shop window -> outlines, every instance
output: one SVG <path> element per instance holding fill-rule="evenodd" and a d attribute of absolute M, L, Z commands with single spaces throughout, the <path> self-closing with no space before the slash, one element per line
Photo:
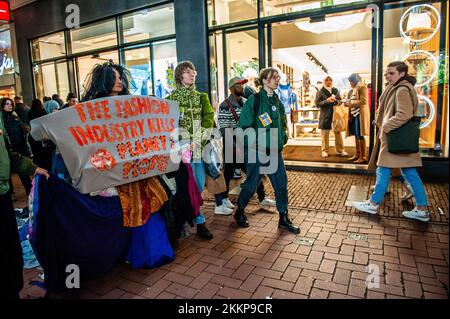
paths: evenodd
<path fill-rule="evenodd" d="M 446 27 L 441 25 L 441 8 L 440 3 L 434 4 L 425 4 L 389 10 L 385 10 L 383 61 L 384 69 L 390 61 L 404 60 L 409 66 L 409 73 L 417 78 L 417 82 L 415 87 L 419 98 L 418 115 L 423 117 L 421 125 L 420 146 L 423 155 L 443 155 L 448 156 L 447 146 L 448 142 L 448 134 L 446 129 L 448 109 L 448 70 L 445 66 L 446 57 L 448 57 L 448 50 L 441 50 L 440 35 L 441 29 Z M 440 84 L 444 89 L 444 95 L 440 97 L 439 88 Z"/>
<path fill-rule="evenodd" d="M 117 45 L 117 40 L 116 23 L 115 18 L 111 20 L 103 21 L 99 23 L 92 24 L 88 26 L 77 29 L 71 29 L 71 41 L 72 53 L 77 53 L 89 51 Z"/>
<path fill-rule="evenodd" d="M 261 0 L 262 4 L 262 9 L 261 16 L 265 17 L 270 16 L 289 13 L 306 11 L 310 10 L 319 9 L 327 7 L 336 6 L 350 3 L 365 2 L 369 1 L 355 0 L 325 0 L 319 1 L 303 0 L 297 1 L 275 0 Z"/>
<path fill-rule="evenodd" d="M 154 91 L 154 95 L 160 98 L 165 98 L 175 89 L 174 70 L 177 64 L 176 43 L 173 39 L 169 41 L 166 41 L 152 44 L 153 58 L 153 75 Z"/>
<path fill-rule="evenodd" d="M 341 129 L 342 133 L 338 136 L 331 134 L 327 145 L 326 131 L 321 130 L 318 122 L 327 123 L 325 110 L 316 106 L 315 99 L 325 80 L 329 75 L 332 79 L 332 86 L 338 90 L 341 100 L 347 98 L 351 88 L 348 78 L 352 73 L 358 73 L 366 86 L 371 85 L 372 63 L 372 30 L 371 25 L 372 13 L 368 10 L 355 10 L 326 15 L 321 21 L 314 21 L 309 18 L 300 19 L 272 24 L 272 66 L 279 69 L 280 77 L 280 85 L 277 91 L 285 107 L 286 113 L 290 113 L 288 120 L 289 135 L 292 136 L 286 149 L 285 159 L 298 161 L 329 162 L 349 163 L 347 157 L 338 155 L 335 146 L 339 137 L 339 143 L 342 135 L 345 151 L 352 156 L 362 144 L 367 155 L 370 137 L 370 131 L 363 132 L 365 144 L 355 141 L 354 134 L 345 135 L 350 111 L 345 107 L 339 107 L 339 113 L 344 124 Z M 329 149 L 328 156 L 323 156 L 321 149 Z M 365 125 L 370 127 L 370 122 L 366 120 Z M 370 111 L 370 106 L 365 110 Z"/>
<path fill-rule="evenodd" d="M 101 64 L 107 62 L 111 60 L 115 63 L 119 62 L 118 51 L 110 51 L 112 52 L 101 53 L 88 56 L 80 57 L 76 59 L 77 66 L 78 80 L 78 86 L 81 98 L 84 93 L 84 83 L 88 74 L 92 71 L 93 67 L 97 64 Z"/>
<path fill-rule="evenodd" d="M 257 18 L 258 0 L 236 0 L 232 1 L 226 0 L 208 0 L 207 3 L 208 4 L 209 26 L 212 26 L 225 24 L 255 19 Z"/>
<path fill-rule="evenodd" d="M 31 41 L 31 50 L 33 62 L 55 58 L 61 57 L 66 55 L 66 51 L 65 40 L 64 32 L 59 32 L 46 36 L 40 37 Z"/>
<path fill-rule="evenodd" d="M 174 11 L 173 4 L 169 4 L 163 7 L 144 9 L 129 15 L 126 15 L 121 18 L 124 42 L 127 43 L 145 40 L 170 35 L 175 34 Z"/>
<path fill-rule="evenodd" d="M 147 45 L 147 47 L 135 49 L 127 50 L 125 52 L 125 66 L 130 72 L 132 77 L 131 81 L 131 88 L 130 90 L 131 94 L 142 95 L 149 95 L 153 94 L 153 91 L 151 75 L 151 68 L 150 49 Z"/>
<path fill-rule="evenodd" d="M 34 65 L 33 69 L 35 88 L 36 97 L 42 100 L 44 96 L 51 96 L 54 94 L 58 94 L 62 97 L 66 97 L 69 92 L 69 81 L 67 65 L 67 61 L 59 61 L 47 63 Z"/>

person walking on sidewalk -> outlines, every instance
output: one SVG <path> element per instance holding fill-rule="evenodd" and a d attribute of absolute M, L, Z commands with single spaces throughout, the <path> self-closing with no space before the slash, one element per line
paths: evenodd
<path fill-rule="evenodd" d="M 210 134 L 214 124 L 214 113 L 207 93 L 200 92 L 196 90 L 195 83 L 197 73 L 194 64 L 190 61 L 183 61 L 178 64 L 175 69 L 175 75 L 176 89 L 166 99 L 177 101 L 179 105 L 180 114 L 179 127 L 184 129 L 189 132 L 191 138 L 190 144 L 193 154 L 190 164 L 193 171 L 195 180 L 200 193 L 204 190 L 206 181 L 206 174 L 203 160 L 201 155 L 204 147 L 208 139 L 203 138 Z M 194 221 L 197 226 L 197 234 L 204 239 L 212 239 L 213 236 L 206 226 L 204 214 L 200 212 Z M 200 130 L 201 135 L 199 139 L 195 138 L 194 134 L 200 132 L 194 132 L 194 126 L 196 130 Z"/>
<path fill-rule="evenodd" d="M 288 202 L 287 175 L 282 154 L 282 150 L 288 139 L 287 136 L 286 116 L 284 110 L 284 106 L 274 92 L 278 87 L 280 78 L 278 71 L 274 68 L 265 68 L 260 71 L 258 82 L 257 84 L 263 88 L 257 94 L 253 95 L 245 102 L 239 121 L 238 126 L 244 130 L 250 128 L 256 130 L 256 139 L 254 143 L 247 138 L 244 150 L 244 156 L 247 172 L 247 178 L 240 193 L 238 200 L 238 206 L 234 216 L 239 227 L 250 227 L 245 214 L 245 208 L 261 182 L 262 177 L 261 170 L 262 166 L 270 165 L 276 159 L 277 166 L 274 172 L 267 174 L 275 191 L 276 205 L 280 216 L 279 221 L 279 227 L 283 227 L 296 234 L 300 233 L 300 229 L 292 223 L 288 216 Z M 261 162 L 261 152 L 270 154 L 269 163 L 267 164 Z M 275 129 L 277 140 L 272 141 L 272 137 L 270 133 L 270 129 Z M 255 161 L 249 161 L 249 152 L 256 152 Z M 257 135 L 265 133 L 265 138 L 262 139 Z M 277 154 L 272 155 L 273 151 Z"/>
<path fill-rule="evenodd" d="M 219 105 L 219 111 L 218 118 L 219 126 L 223 139 L 224 174 L 226 185 L 226 191 L 216 196 L 216 205 L 215 214 L 231 215 L 233 211 L 234 206 L 228 198 L 228 195 L 230 182 L 234 177 L 236 170 L 242 170 L 246 174 L 246 166 L 242 163 L 236 163 L 236 137 L 233 135 L 232 149 L 226 149 L 227 145 L 232 143 L 227 143 L 225 130 L 228 128 L 233 130 L 237 127 L 242 109 L 246 99 L 243 97 L 244 93 L 244 86 L 248 81 L 247 79 L 235 77 L 229 81 L 228 86 L 231 94 Z M 275 201 L 265 196 L 265 191 L 263 182 L 261 181 L 257 188 L 257 192 L 259 203 L 261 207 L 275 207 L 276 205 Z M 227 152 L 232 152 L 232 162 L 226 162 Z"/>
<path fill-rule="evenodd" d="M 380 97 L 378 109 L 376 114 L 375 123 L 379 130 L 374 150 L 369 163 L 369 169 L 375 167 L 376 160 L 376 182 L 374 191 L 369 200 L 361 202 L 354 202 L 353 205 L 357 210 L 372 214 L 377 214 L 378 209 L 388 189 L 393 168 L 400 168 L 403 175 L 410 185 L 416 200 L 416 207 L 410 211 L 406 211 L 402 213 L 404 217 L 426 222 L 430 220 L 427 205 L 427 197 L 424 186 L 417 172 L 416 168 L 422 166 L 422 163 L 419 152 L 406 154 L 390 153 L 388 149 L 387 134 L 405 124 L 417 113 L 418 101 L 417 94 L 414 87 L 416 79 L 408 74 L 408 65 L 401 61 L 395 61 L 388 64 L 385 74 L 388 85 Z"/>
<path fill-rule="evenodd" d="M 315 105 L 320 108 L 319 127 L 322 135 L 321 154 L 324 159 L 329 156 L 329 139 L 332 126 L 334 109 L 332 108 L 339 104 L 341 99 L 337 88 L 333 87 L 333 79 L 328 75 L 324 80 L 324 85 L 317 93 L 315 99 Z M 335 136 L 335 143 L 336 153 L 341 156 L 348 156 L 344 149 L 344 143 L 342 135 L 342 132 L 338 131 L 339 132 L 334 132 Z"/>
<path fill-rule="evenodd" d="M 362 82 L 361 77 L 356 73 L 352 73 L 348 79 L 352 88 L 352 89 L 349 93 L 349 98 L 344 105 L 350 108 L 349 124 L 347 130 L 347 136 L 355 135 L 355 147 L 356 151 L 353 157 L 350 157 L 349 160 L 356 164 L 366 163 L 368 159 L 367 159 L 365 135 L 369 135 L 370 127 L 370 112 L 368 104 L 368 91 L 366 86 Z"/>

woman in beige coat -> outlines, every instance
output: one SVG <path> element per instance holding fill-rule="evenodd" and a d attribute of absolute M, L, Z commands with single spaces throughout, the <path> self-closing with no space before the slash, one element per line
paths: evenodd
<path fill-rule="evenodd" d="M 379 107 L 376 114 L 375 123 L 379 129 L 376 143 L 374 148 L 373 155 L 370 160 L 369 168 L 373 168 L 376 160 L 376 182 L 374 191 L 369 200 L 362 202 L 354 202 L 353 205 L 358 210 L 372 214 L 376 214 L 379 206 L 382 201 L 389 186 L 392 170 L 395 168 L 400 168 L 405 178 L 411 186 L 416 200 L 416 206 L 413 210 L 403 212 L 403 216 L 425 222 L 429 221 L 429 214 L 427 208 L 427 196 L 422 182 L 417 172 L 417 167 L 422 166 L 422 164 L 419 152 L 415 153 L 403 154 L 392 153 L 388 152 L 387 134 L 392 131 L 402 126 L 410 120 L 417 112 L 418 101 L 416 92 L 414 88 L 415 78 L 408 75 L 408 66 L 403 62 L 400 61 L 390 62 L 386 70 L 385 75 L 388 85 L 379 100 Z"/>
<path fill-rule="evenodd" d="M 350 75 L 348 79 L 352 88 L 348 95 L 348 100 L 343 104 L 350 108 L 349 123 L 346 136 L 355 135 L 355 147 L 356 151 L 353 157 L 349 158 L 349 160 L 356 164 L 366 163 L 368 159 L 367 154 L 366 142 L 364 136 L 369 135 L 370 129 L 370 112 L 368 102 L 368 92 L 367 88 L 362 81 L 360 76 L 356 73 Z"/>

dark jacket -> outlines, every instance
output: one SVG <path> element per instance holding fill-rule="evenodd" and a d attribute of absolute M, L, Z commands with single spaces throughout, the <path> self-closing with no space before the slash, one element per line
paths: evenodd
<path fill-rule="evenodd" d="M 26 123 L 27 119 L 27 115 L 31 108 L 23 103 L 17 103 L 14 110 L 16 112 L 22 122 L 22 123 Z"/>
<path fill-rule="evenodd" d="M 3 118 L 4 126 L 9 138 L 10 145 L 13 151 L 20 153 L 23 156 L 30 156 L 28 148 L 26 141 L 25 134 L 23 127 L 23 124 L 20 119 L 11 112 L 7 112 L 3 111 Z"/>
<path fill-rule="evenodd" d="M 339 100 L 341 99 L 337 88 L 332 88 L 332 94 L 323 86 L 316 95 L 315 102 L 316 106 L 320 108 L 319 129 L 330 130 L 331 128 L 333 117 L 333 106 L 337 105 Z M 334 102 L 330 102 L 326 101 L 333 93 L 338 101 Z"/>

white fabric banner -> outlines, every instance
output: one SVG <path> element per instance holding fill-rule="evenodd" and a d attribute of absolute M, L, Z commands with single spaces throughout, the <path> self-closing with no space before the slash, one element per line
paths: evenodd
<path fill-rule="evenodd" d="M 179 109 L 178 102 L 161 99 L 155 97 L 127 95 L 102 98 L 81 103 L 31 121 L 31 135 L 36 140 L 51 140 L 57 147 L 62 156 L 75 188 L 82 193 L 88 193 L 158 175 L 178 170 L 179 160 L 171 161 L 171 154 L 175 159 L 179 151 L 178 133 Z"/>

